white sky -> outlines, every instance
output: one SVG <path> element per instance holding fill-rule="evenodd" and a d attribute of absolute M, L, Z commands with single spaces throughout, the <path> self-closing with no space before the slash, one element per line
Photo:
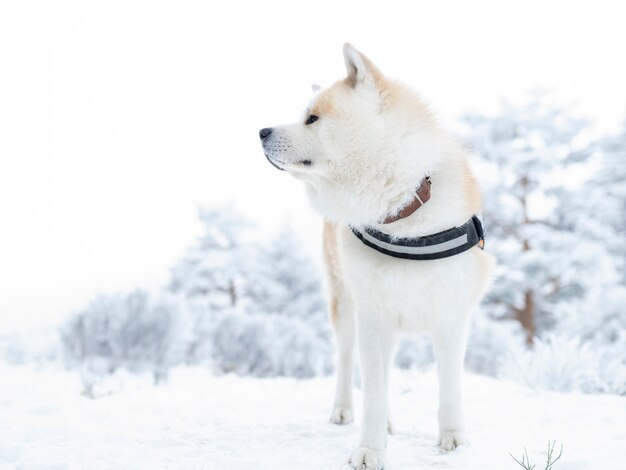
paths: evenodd
<path fill-rule="evenodd" d="M 597 120 L 602 129 L 614 130 L 626 113 L 626 64 L 624 57 L 626 11 L 616 1 L 436 2 L 232 2 L 214 6 L 205 1 L 25 1 L 0 3 L 0 329 L 50 323 L 81 307 L 96 293 L 162 285 L 168 278 L 168 269 L 197 235 L 196 206 L 229 201 L 270 230 L 289 220 L 307 237 L 313 252 L 320 224 L 308 207 L 299 184 L 266 163 L 258 141 L 258 128 L 295 120 L 310 98 L 311 83 L 329 84 L 343 75 L 342 42 L 350 41 L 371 57 L 386 74 L 401 78 L 423 94 L 447 125 L 466 110 L 492 111 L 501 97 L 516 101 L 538 86 L 553 89 L 557 98 Z"/>

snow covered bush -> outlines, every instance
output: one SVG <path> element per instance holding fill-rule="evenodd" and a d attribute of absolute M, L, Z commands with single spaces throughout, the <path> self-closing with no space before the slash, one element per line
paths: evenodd
<path fill-rule="evenodd" d="M 331 345 L 326 337 L 317 335 L 314 329 L 298 318 L 260 314 L 243 314 L 231 313 L 223 315 L 217 322 L 210 338 L 213 345 L 213 364 L 220 372 L 235 372 L 242 375 L 250 375 L 263 377 L 274 376 L 310 377 L 329 373 L 331 369 Z"/>
<path fill-rule="evenodd" d="M 594 346 L 577 338 L 553 335 L 544 340 L 536 339 L 533 349 L 516 348 L 512 350 L 506 357 L 501 370 L 501 376 L 508 378 L 534 389 L 544 389 L 562 392 L 607 393 L 626 395 L 626 367 L 621 356 L 616 356 L 604 346 Z"/>
<path fill-rule="evenodd" d="M 515 322 L 502 320 L 498 321 L 490 318 L 481 311 L 474 313 L 470 321 L 470 327 L 465 362 L 465 366 L 470 371 L 491 376 L 497 376 L 504 361 L 511 350 L 516 350 L 522 347 L 524 340 L 524 335 L 520 326 Z"/>
<path fill-rule="evenodd" d="M 42 328 L 28 329 L 19 332 L 7 333 L 0 335 L 0 360 L 10 365 L 37 364 L 42 364 L 57 360 L 60 357 L 62 350 L 60 338 L 56 329 Z"/>
<path fill-rule="evenodd" d="M 425 370 L 433 366 L 435 359 L 431 338 L 426 335 L 418 337 L 405 337 L 401 339 L 398 345 L 394 361 L 395 365 L 402 369 L 407 369 L 416 368 L 420 370 Z"/>
<path fill-rule="evenodd" d="M 68 320 L 61 329 L 61 333 L 66 359 L 69 364 L 86 368 L 85 375 L 96 377 L 110 373 L 120 368 L 124 368 L 134 371 L 152 371 L 156 382 L 163 379 L 171 363 L 176 362 L 175 353 L 175 341 L 177 337 L 177 307 L 174 300 L 166 297 L 152 297 L 145 291 L 137 290 L 128 294 L 110 295 L 97 297 L 83 310 Z"/>
<path fill-rule="evenodd" d="M 465 366 L 467 370 L 477 373 L 492 376 L 497 376 L 505 359 L 512 349 L 519 348 L 523 345 L 523 333 L 518 325 L 511 321 L 497 321 L 490 318 L 482 312 L 474 312 L 471 318 L 471 323 L 465 359 Z M 428 335 L 416 337 L 405 337 L 399 343 L 394 361 L 396 366 L 403 369 L 416 368 L 420 370 L 426 370 L 434 366 L 435 360 L 431 339 Z"/>

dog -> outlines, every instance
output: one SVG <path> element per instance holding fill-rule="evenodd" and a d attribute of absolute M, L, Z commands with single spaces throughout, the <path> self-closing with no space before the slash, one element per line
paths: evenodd
<path fill-rule="evenodd" d="M 406 86 L 383 75 L 374 63 L 348 43 L 342 48 L 348 76 L 324 89 L 317 89 L 302 118 L 294 123 L 260 130 L 263 152 L 271 164 L 303 182 L 311 204 L 324 217 L 323 242 L 330 292 L 330 309 L 337 350 L 337 385 L 331 421 L 343 425 L 353 420 L 352 382 L 354 347 L 358 344 L 362 377 L 363 417 L 360 442 L 348 461 L 354 469 L 383 469 L 388 430 L 392 430 L 388 400 L 388 379 L 395 340 L 400 332 L 430 333 L 437 362 L 439 386 L 439 445 L 444 452 L 468 443 L 464 422 L 461 383 L 469 316 L 489 285 L 493 269 L 493 258 L 483 251 L 484 238 L 480 221 L 481 193 L 466 156 L 466 151 L 450 134 L 440 128 L 425 103 Z M 448 248 L 464 241 L 464 246 Z"/>

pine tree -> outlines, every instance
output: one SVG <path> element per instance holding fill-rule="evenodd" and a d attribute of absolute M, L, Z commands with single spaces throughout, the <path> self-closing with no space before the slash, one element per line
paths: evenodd
<path fill-rule="evenodd" d="M 243 252 L 245 261 L 240 264 L 240 307 L 232 315 L 223 315 L 213 330 L 214 359 L 222 370 L 262 376 L 281 375 L 292 375 L 302 377 L 328 372 L 332 358 L 329 329 L 319 270 L 308 256 L 301 242 L 289 227 L 285 227 L 273 239 L 248 244 Z"/>
<path fill-rule="evenodd" d="M 199 211 L 199 217 L 204 231 L 196 242 L 172 269 L 168 291 L 181 299 L 186 308 L 186 331 L 188 332 L 186 358 L 189 363 L 203 363 L 210 362 L 214 352 L 210 339 L 220 314 L 226 314 L 241 307 L 241 274 L 246 232 L 250 225 L 246 219 L 225 208 L 204 208 Z"/>
<path fill-rule="evenodd" d="M 603 227 L 611 227 L 611 231 L 605 233 L 605 237 L 612 252 L 620 261 L 620 267 L 622 275 L 622 283 L 626 285 L 626 119 L 620 134 L 606 137 L 598 142 L 599 154 L 599 169 L 592 179 L 595 188 L 593 200 L 589 201 L 591 206 L 589 210 Z"/>
<path fill-rule="evenodd" d="M 331 351 L 324 297 L 317 267 L 312 263 L 292 230 L 286 227 L 275 238 L 268 241 L 258 240 L 257 234 L 247 230 L 252 227 L 246 220 L 222 209 L 203 210 L 200 214 L 205 231 L 196 244 L 173 270 L 169 290 L 184 299 L 191 322 L 187 356 L 190 363 L 207 362 L 220 371 L 266 376 L 271 375 L 312 376 L 329 370 Z"/>
<path fill-rule="evenodd" d="M 619 349 L 619 344 L 626 345 L 626 262 L 626 122 L 620 135 L 604 137 L 593 143 L 594 152 L 593 167 L 589 172 L 588 176 L 577 191 L 565 195 L 561 189 L 558 196 L 562 199 L 558 223 L 577 233 L 581 239 L 601 245 L 603 249 L 596 257 L 595 262 L 602 263 L 603 268 L 588 276 L 589 287 L 586 298 L 574 307 L 585 313 L 577 316 L 566 317 L 563 326 L 565 331 L 598 345 L 607 346 L 610 350 L 609 355 L 626 358 L 626 346 Z"/>
<path fill-rule="evenodd" d="M 587 122 L 569 116 L 563 108 L 548 105 L 540 96 L 535 96 L 527 106 L 516 108 L 505 104 L 496 116 L 469 115 L 464 121 L 470 125 L 473 146 L 482 161 L 483 170 L 485 209 L 484 215 L 488 232 L 488 246 L 496 255 L 499 267 L 497 280 L 487 298 L 488 308 L 496 318 L 515 318 L 525 330 L 527 343 L 532 344 L 534 336 L 552 327 L 562 313 L 562 307 L 583 299 L 593 284 L 593 278 L 603 272 L 609 262 L 605 245 L 600 241 L 581 236 L 573 225 L 563 223 L 569 205 L 562 202 L 567 201 L 575 190 L 566 186 L 570 177 L 576 175 L 576 168 L 589 162 L 593 152 L 590 146 L 579 141 Z"/>
<path fill-rule="evenodd" d="M 187 299 L 201 303 L 214 310 L 235 306 L 238 300 L 237 278 L 240 271 L 239 261 L 241 257 L 242 241 L 249 224 L 243 217 L 238 216 L 230 211 L 218 208 L 219 209 L 201 209 L 199 215 L 204 231 L 195 245 L 189 249 L 183 259 L 173 268 L 169 288 L 171 292 L 182 295 Z"/>
<path fill-rule="evenodd" d="M 321 279 L 319 270 L 307 254 L 304 246 L 290 227 L 284 227 L 274 238 L 255 247 L 255 257 L 251 258 L 246 270 L 248 283 L 245 294 L 252 302 L 256 311 L 263 311 L 269 314 L 275 314 L 306 319 L 325 311 L 325 302 L 321 286 Z"/>

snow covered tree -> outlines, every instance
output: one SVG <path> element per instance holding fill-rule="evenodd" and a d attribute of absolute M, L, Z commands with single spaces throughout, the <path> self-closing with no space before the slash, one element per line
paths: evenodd
<path fill-rule="evenodd" d="M 223 315 L 215 326 L 212 336 L 214 352 L 213 357 L 222 370 L 263 376 L 272 375 L 292 375 L 303 377 L 329 372 L 332 354 L 326 308 L 319 269 L 307 255 L 302 243 L 289 227 L 285 227 L 272 240 L 247 244 L 242 251 L 244 262 L 240 263 L 240 307 L 228 315 Z"/>
<path fill-rule="evenodd" d="M 605 355 L 620 358 L 626 365 L 626 122 L 621 135 L 604 137 L 594 142 L 594 164 L 587 177 L 578 190 L 565 195 L 562 190 L 557 194 L 562 199 L 558 223 L 577 233 L 580 237 L 600 243 L 605 250 L 598 256 L 597 263 L 601 260 L 604 266 L 602 272 L 596 273 L 589 279 L 590 287 L 584 301 L 570 307 L 584 313 L 573 316 L 564 316 L 563 327 L 568 333 L 606 349 Z"/>
<path fill-rule="evenodd" d="M 319 269 L 306 253 L 306 249 L 291 228 L 285 227 L 273 239 L 255 248 L 256 256 L 251 260 L 247 270 L 248 283 L 245 294 L 253 303 L 253 308 L 257 311 L 261 310 L 270 314 L 275 314 L 306 319 L 324 312 L 326 307 L 322 289 Z"/>
<path fill-rule="evenodd" d="M 187 299 L 200 301 L 213 310 L 236 305 L 238 296 L 236 283 L 240 267 L 238 263 L 241 256 L 242 242 L 246 230 L 250 225 L 244 218 L 226 209 L 201 209 L 199 215 L 204 231 L 197 241 L 196 245 L 189 249 L 182 260 L 174 266 L 169 286 L 171 292 L 181 295 Z"/>
<path fill-rule="evenodd" d="M 252 225 L 244 219 L 233 215 L 231 211 L 213 209 L 200 212 L 204 232 L 196 244 L 173 270 L 169 290 L 184 299 L 191 318 L 191 337 L 188 341 L 188 361 L 192 363 L 208 363 L 218 370 L 244 374 L 309 376 L 328 371 L 332 356 L 326 314 L 326 307 L 318 269 L 308 256 L 292 230 L 285 228 L 273 240 L 261 241 L 250 229 Z"/>
<path fill-rule="evenodd" d="M 603 241 L 611 253 L 618 259 L 618 267 L 621 272 L 621 282 L 626 285 L 626 131 L 626 120 L 621 133 L 617 135 L 606 136 L 595 142 L 595 163 L 597 168 L 583 185 L 583 189 L 577 192 L 571 200 L 569 206 L 589 215 L 589 218 L 579 219 L 571 212 L 565 222 L 587 233 L 592 237 Z"/>
<path fill-rule="evenodd" d="M 464 121 L 470 125 L 471 142 L 482 161 L 483 170 L 486 228 L 488 232 L 487 247 L 497 256 L 499 268 L 497 280 L 487 297 L 487 305 L 492 315 L 498 318 L 514 318 L 524 327 L 527 343 L 532 344 L 534 336 L 550 328 L 557 320 L 563 309 L 558 307 L 571 306 L 585 297 L 597 279 L 601 279 L 613 269 L 610 257 L 602 241 L 581 235 L 572 225 L 564 223 L 569 206 L 565 203 L 577 190 L 569 181 L 592 156 L 592 148 L 580 139 L 586 127 L 586 121 L 569 116 L 563 108 L 548 105 L 541 97 L 535 96 L 527 106 L 516 108 L 505 104 L 496 116 L 468 115 Z M 581 213 L 577 217 L 590 218 L 589 214 Z"/>
<path fill-rule="evenodd" d="M 246 259 L 243 255 L 244 242 L 250 223 L 243 217 L 226 208 L 204 208 L 199 211 L 199 217 L 204 230 L 194 245 L 188 249 L 182 260 L 173 267 L 168 288 L 169 292 L 182 298 L 187 308 L 189 326 L 185 329 L 191 333 L 187 339 L 187 361 L 191 363 L 205 363 L 210 361 L 213 354 L 213 346 L 210 339 L 219 312 L 229 312 L 241 306 L 241 297 L 240 293 L 243 273 L 242 262 Z"/>
<path fill-rule="evenodd" d="M 619 253 L 626 257 L 626 250 L 623 249 L 626 244 L 626 119 L 620 134 L 608 137 L 600 141 L 599 145 L 601 150 L 601 167 L 595 179 L 599 185 L 606 190 L 604 204 L 611 202 L 610 213 L 607 209 L 607 222 L 613 224 L 616 230 L 621 236 L 618 242 L 620 246 Z"/>

